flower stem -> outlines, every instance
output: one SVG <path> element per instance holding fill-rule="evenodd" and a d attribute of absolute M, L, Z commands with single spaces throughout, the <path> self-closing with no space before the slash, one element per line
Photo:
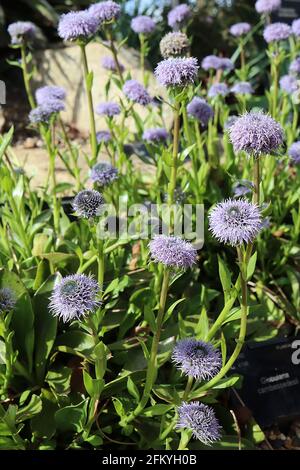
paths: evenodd
<path fill-rule="evenodd" d="M 173 141 L 172 164 L 170 180 L 169 182 L 168 199 L 169 206 L 172 206 L 174 203 L 174 195 L 176 187 L 177 172 L 178 158 L 179 143 L 180 121 L 180 102 L 176 101 L 174 112 L 174 118 Z"/>
<path fill-rule="evenodd" d="M 26 47 L 26 43 L 22 41 L 21 48 L 21 57 L 23 77 L 26 92 L 29 103 L 32 109 L 36 106 L 34 98 L 32 94 L 30 83 L 30 76 L 27 65 Z"/>
<path fill-rule="evenodd" d="M 115 46 L 111 30 L 108 26 L 105 30 L 105 33 L 110 45 L 110 49 L 112 53 L 115 63 L 116 67 L 121 83 L 124 84 L 124 80 L 122 70 L 119 62 L 118 57 L 117 51 Z"/>
<path fill-rule="evenodd" d="M 253 203 L 259 205 L 260 201 L 260 161 L 259 156 L 255 156 L 257 157 L 254 157 L 253 176 L 253 182 L 254 186 L 253 195 Z"/>
<path fill-rule="evenodd" d="M 92 94 L 92 81 L 93 74 L 89 71 L 86 53 L 86 48 L 85 44 L 80 44 L 82 61 L 84 73 L 88 105 L 90 125 L 90 138 L 92 157 L 92 164 L 96 163 L 97 156 L 98 152 L 98 147 L 97 142 L 95 121 L 94 108 Z"/>

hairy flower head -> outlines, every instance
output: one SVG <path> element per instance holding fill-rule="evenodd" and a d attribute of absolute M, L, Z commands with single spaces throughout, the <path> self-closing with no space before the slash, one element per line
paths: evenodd
<path fill-rule="evenodd" d="M 150 251 L 151 255 L 154 261 L 159 262 L 167 266 L 178 268 L 186 269 L 191 267 L 196 261 L 196 257 L 197 253 L 195 249 L 192 244 L 180 238 L 175 236 L 157 235 L 150 241 L 149 246 Z"/>
<path fill-rule="evenodd" d="M 209 445 L 215 441 L 219 440 L 221 436 L 221 429 L 218 421 L 212 408 L 203 403 L 195 402 L 188 402 L 190 403 L 183 402 L 178 408 L 178 422 L 176 427 L 180 429 L 187 429 L 192 431 L 194 437 L 203 443 Z"/>
<path fill-rule="evenodd" d="M 72 204 L 73 208 L 79 218 L 80 217 L 90 219 L 92 219 L 100 215 L 103 207 L 104 201 L 103 196 L 98 191 L 92 190 L 81 190 L 75 197 Z"/>
<path fill-rule="evenodd" d="M 155 71 L 155 75 L 157 79 L 160 84 L 166 87 L 183 87 L 193 83 L 196 80 L 198 72 L 198 62 L 196 58 L 189 57 L 191 58 L 172 58 L 166 59 L 158 63 Z"/>
<path fill-rule="evenodd" d="M 60 18 L 58 26 L 58 35 L 66 41 L 73 41 L 79 39 L 86 39 L 94 35 L 98 28 L 99 24 L 96 18 L 87 10 L 81 11 L 72 11 L 66 14 L 63 14 Z"/>

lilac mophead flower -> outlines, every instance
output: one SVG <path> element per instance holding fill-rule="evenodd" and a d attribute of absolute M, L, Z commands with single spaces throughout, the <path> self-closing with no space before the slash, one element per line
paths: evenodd
<path fill-rule="evenodd" d="M 226 58 L 219 58 L 218 70 L 229 71 L 233 70 L 234 68 L 234 63 L 230 60 L 232 59 Z"/>
<path fill-rule="evenodd" d="M 23 43 L 24 42 L 28 42 L 32 41 L 35 37 L 37 30 L 36 31 L 36 27 L 32 22 L 26 21 L 27 22 L 20 21 L 16 21 L 18 22 L 11 23 L 8 27 L 7 31 L 11 37 L 11 43 L 14 45 L 19 45 Z"/>
<path fill-rule="evenodd" d="M 188 38 L 186 34 L 182 32 L 170 32 L 163 37 L 160 42 L 160 50 L 161 54 L 164 59 L 171 57 L 185 56 L 188 52 L 190 46 Z"/>
<path fill-rule="evenodd" d="M 189 20 L 191 16 L 191 12 L 190 7 L 186 4 L 181 4 L 172 9 L 168 14 L 168 24 L 172 29 L 177 30 L 181 29 L 188 21 Z"/>
<path fill-rule="evenodd" d="M 218 56 L 214 55 L 209 55 L 205 57 L 204 57 L 201 63 L 201 67 L 205 70 L 214 69 L 214 70 L 218 70 L 220 65 L 220 59 Z"/>
<path fill-rule="evenodd" d="M 299 89 L 300 82 L 295 76 L 291 75 L 285 75 L 281 77 L 279 81 L 280 89 L 288 94 L 293 94 L 293 93 L 298 91 Z"/>
<path fill-rule="evenodd" d="M 68 41 L 74 41 L 78 39 L 85 40 L 89 38 L 94 35 L 97 31 L 99 24 L 96 18 L 86 10 L 81 11 L 70 12 L 61 16 L 59 20 L 58 29 L 58 34 L 63 40 Z"/>
<path fill-rule="evenodd" d="M 253 94 L 254 91 L 252 85 L 248 82 L 238 82 L 231 87 L 231 92 L 235 94 L 245 95 L 252 94 Z"/>
<path fill-rule="evenodd" d="M 120 17 L 121 11 L 121 6 L 113 1 L 102 1 L 104 2 L 99 2 L 90 6 L 88 10 L 91 15 L 97 20 L 98 24 L 106 23 L 110 23 L 116 20 Z"/>
<path fill-rule="evenodd" d="M 193 117 L 199 121 L 203 126 L 207 126 L 209 120 L 213 117 L 214 113 L 214 112 L 212 108 L 205 100 L 205 99 L 198 97 L 194 97 L 191 101 L 187 106 L 187 111 L 188 115 Z"/>
<path fill-rule="evenodd" d="M 97 114 L 105 116 L 112 117 L 120 114 L 121 110 L 121 109 L 118 103 L 112 102 L 105 102 L 97 105 L 95 110 Z"/>
<path fill-rule="evenodd" d="M 131 20 L 131 26 L 132 30 L 138 34 L 142 34 L 147 35 L 151 34 L 155 29 L 156 28 L 156 24 L 154 20 L 150 17 L 145 15 L 139 15 Z"/>
<path fill-rule="evenodd" d="M 102 60 L 102 64 L 101 62 L 103 68 L 112 72 L 117 72 L 117 68 L 116 63 L 113 57 L 109 56 L 105 56 Z M 119 62 L 119 66 L 122 73 L 125 70 L 124 65 Z"/>
<path fill-rule="evenodd" d="M 250 112 L 244 114 L 237 119 L 234 124 L 230 127 L 229 132 L 231 141 L 236 152 L 243 151 L 250 155 L 268 154 L 276 151 L 283 142 L 284 132 L 280 124 L 267 114 L 260 112 Z"/>
<path fill-rule="evenodd" d="M 16 301 L 15 293 L 9 288 L 3 287 L 5 288 L 0 288 L 0 313 L 4 313 L 10 311 L 15 307 Z"/>
<path fill-rule="evenodd" d="M 300 164 L 300 141 L 296 141 L 290 146 L 288 150 L 288 154 L 294 163 L 299 164 Z"/>
<path fill-rule="evenodd" d="M 157 235 L 150 241 L 149 246 L 151 256 L 155 262 L 159 262 L 168 267 L 171 267 L 185 269 L 190 268 L 196 261 L 196 257 L 197 253 L 195 249 L 192 244 L 180 238 L 175 236 Z"/>
<path fill-rule="evenodd" d="M 241 23 L 237 23 L 231 26 L 229 30 L 231 35 L 235 36 L 236 37 L 240 37 L 245 35 L 249 33 L 251 29 L 251 25 L 249 23 L 245 22 L 239 22 Z"/>
<path fill-rule="evenodd" d="M 164 142 L 168 139 L 169 135 L 168 131 L 164 128 L 158 127 L 156 128 L 150 128 L 145 130 L 143 134 L 143 140 L 144 140 L 150 143 L 155 143 Z"/>
<path fill-rule="evenodd" d="M 178 340 L 174 348 L 172 356 L 172 360 L 181 371 L 188 376 L 192 377 L 197 380 L 208 380 L 215 376 L 220 371 L 222 364 L 222 360 L 220 352 L 209 343 L 191 338 Z"/>
<path fill-rule="evenodd" d="M 281 5 L 281 0 L 257 0 L 255 4 L 255 8 L 258 13 L 263 14 L 269 14 L 280 9 Z"/>
<path fill-rule="evenodd" d="M 296 19 L 292 22 L 292 30 L 293 34 L 297 37 L 300 37 L 300 18 Z"/>
<path fill-rule="evenodd" d="M 43 123 L 48 123 L 53 115 L 62 111 L 65 109 L 65 105 L 63 101 L 59 100 L 52 99 L 38 106 L 30 111 L 29 115 L 29 119 L 32 124 Z"/>
<path fill-rule="evenodd" d="M 109 163 L 105 162 L 100 162 L 98 163 L 92 167 L 90 175 L 92 181 L 102 187 L 106 186 L 110 184 L 118 178 L 118 169 L 113 166 Z"/>
<path fill-rule="evenodd" d="M 104 130 L 102 131 L 98 131 L 96 134 L 96 136 L 98 144 L 102 143 L 106 144 L 110 142 L 112 140 L 112 136 L 110 132 L 111 131 Z"/>
<path fill-rule="evenodd" d="M 198 74 L 198 68 L 199 68 L 197 59 L 192 57 L 190 58 L 180 58 L 172 58 L 166 59 L 158 63 L 154 72 L 157 79 L 160 84 L 166 87 L 183 87 L 193 83 L 196 79 Z"/>
<path fill-rule="evenodd" d="M 288 24 L 280 22 L 278 22 L 269 25 L 265 27 L 263 34 L 264 38 L 267 43 L 277 42 L 283 40 L 288 39 L 292 32 L 291 28 Z"/>
<path fill-rule="evenodd" d="M 212 408 L 206 404 L 194 401 L 196 402 L 183 402 L 178 408 L 178 422 L 176 427 L 180 429 L 187 429 L 192 431 L 194 437 L 206 445 L 208 445 L 220 439 L 221 435 L 221 428 Z"/>
<path fill-rule="evenodd" d="M 131 79 L 126 81 L 123 87 L 123 91 L 126 96 L 129 100 L 139 104 L 143 106 L 149 105 L 151 103 L 152 99 L 145 87 L 137 81 L 133 79 Z"/>
<path fill-rule="evenodd" d="M 62 101 L 65 100 L 66 96 L 66 92 L 64 88 L 57 86 L 45 86 L 38 88 L 35 93 L 37 104 L 41 105 L 49 101 L 54 100 L 58 100 Z"/>
<path fill-rule="evenodd" d="M 300 56 L 298 56 L 291 62 L 289 68 L 289 72 L 290 74 L 294 74 L 299 75 L 300 73 Z"/>
<path fill-rule="evenodd" d="M 63 322 L 68 322 L 76 319 L 80 319 L 88 313 L 93 312 L 99 307 L 100 303 L 97 299 L 97 296 L 99 292 L 99 286 L 95 279 L 92 278 L 83 274 L 73 274 L 62 278 L 62 279 L 54 288 L 50 298 L 49 308 L 53 316 L 56 316 L 63 320 Z"/>
<path fill-rule="evenodd" d="M 80 217 L 88 219 L 92 219 L 100 215 L 102 211 L 104 200 L 102 194 L 95 190 L 82 190 L 77 194 L 73 200 L 72 205 L 75 213 Z"/>
<path fill-rule="evenodd" d="M 211 85 L 211 86 L 208 91 L 208 97 L 213 98 L 220 97 L 224 97 L 228 95 L 229 94 L 229 90 L 228 86 L 224 83 L 218 83 Z"/>
<path fill-rule="evenodd" d="M 242 180 L 236 181 L 233 185 L 233 191 L 234 197 L 238 197 L 239 198 L 248 194 L 251 193 L 254 187 L 253 183 L 251 181 L 244 179 Z"/>
<path fill-rule="evenodd" d="M 252 203 L 245 199 L 230 199 L 230 198 L 218 204 L 211 210 L 209 217 L 209 229 L 215 238 L 217 238 L 220 242 L 234 246 L 238 246 L 244 243 L 248 243 L 253 241 L 260 231 L 262 227 L 261 213 L 257 205 Z"/>

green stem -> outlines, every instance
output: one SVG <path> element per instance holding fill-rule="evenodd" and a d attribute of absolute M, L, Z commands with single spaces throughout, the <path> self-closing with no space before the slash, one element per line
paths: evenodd
<path fill-rule="evenodd" d="M 58 119 L 62 132 L 63 139 L 70 153 L 73 162 L 74 168 L 73 167 L 74 174 L 76 181 L 76 190 L 77 192 L 81 190 L 80 171 L 77 162 L 77 158 L 73 148 L 72 147 L 70 140 L 68 135 L 63 121 L 59 115 Z"/>
<path fill-rule="evenodd" d="M 50 129 L 41 128 L 44 139 L 47 149 L 49 157 L 49 176 L 52 186 L 52 199 L 53 207 L 54 229 L 57 236 L 59 232 L 59 219 L 60 209 L 56 193 L 56 185 L 57 187 L 55 168 L 55 163 L 56 151 L 52 141 L 52 134 Z"/>
<path fill-rule="evenodd" d="M 191 390 L 193 383 L 193 377 L 191 376 L 189 376 L 188 379 L 185 390 L 184 389 L 184 393 L 183 396 L 182 401 L 186 401 Z"/>
<path fill-rule="evenodd" d="M 107 39 L 108 39 L 110 45 L 110 49 L 112 53 L 115 63 L 118 74 L 122 84 L 124 84 L 124 80 L 122 70 L 119 62 L 118 57 L 117 51 L 115 46 L 111 30 L 108 26 L 105 31 Z"/>
<path fill-rule="evenodd" d="M 104 255 L 104 242 L 101 238 L 97 243 L 98 245 L 98 283 L 100 287 L 100 288 L 101 298 L 103 293 L 104 279 L 105 268 Z"/>
<path fill-rule="evenodd" d="M 29 73 L 27 65 L 26 50 L 26 43 L 22 41 L 21 48 L 21 56 L 23 77 L 25 88 L 29 103 L 32 109 L 36 107 L 36 104 L 31 90 Z"/>
<path fill-rule="evenodd" d="M 172 163 L 171 174 L 169 183 L 168 200 L 169 206 L 172 206 L 174 203 L 174 195 L 176 187 L 177 172 L 178 158 L 179 143 L 180 123 L 180 102 L 176 101 L 175 105 L 174 114 L 173 142 Z"/>
<path fill-rule="evenodd" d="M 92 94 L 92 76 L 89 70 L 88 65 L 86 53 L 86 48 L 85 44 L 80 44 L 82 61 L 83 66 L 87 97 L 89 114 L 90 126 L 90 139 L 92 156 L 92 160 L 91 164 L 95 164 L 97 159 L 98 149 L 96 133 L 95 117 L 94 112 L 94 108 Z"/>
<path fill-rule="evenodd" d="M 260 159 L 259 155 L 254 157 L 253 176 L 253 186 L 254 184 L 253 193 L 253 203 L 259 205 L 260 201 Z"/>

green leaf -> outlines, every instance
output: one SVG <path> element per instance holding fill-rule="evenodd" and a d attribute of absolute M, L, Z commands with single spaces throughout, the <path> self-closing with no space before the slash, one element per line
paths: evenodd
<path fill-rule="evenodd" d="M 79 353 L 80 357 L 90 356 L 93 350 L 94 346 L 94 342 L 93 338 L 90 334 L 80 331 L 76 330 L 72 330 L 65 333 L 58 337 L 55 343 L 55 347 L 60 351 L 70 353 L 75 353 L 73 354 Z"/>
<path fill-rule="evenodd" d="M 71 259 L 76 259 L 76 256 L 72 254 L 66 253 L 53 252 L 49 253 L 44 253 L 40 255 L 43 258 L 48 260 L 54 265 L 58 264 L 64 261 L 67 261 Z"/>
<path fill-rule="evenodd" d="M 89 400 L 87 399 L 78 404 L 74 405 L 67 406 L 59 410 L 55 414 L 55 419 L 57 430 L 63 433 L 70 431 L 77 432 L 79 433 L 83 430 L 86 419 L 87 412 L 86 411 L 87 405 Z"/>
<path fill-rule="evenodd" d="M 43 390 L 41 396 L 42 404 L 42 408 L 41 412 L 32 418 L 31 423 L 31 429 L 33 433 L 37 438 L 42 439 L 49 439 L 55 434 L 56 428 L 55 418 L 54 417 L 55 413 L 58 409 L 58 405 L 55 403 L 53 395 L 47 390 Z"/>
<path fill-rule="evenodd" d="M 119 399 L 117 398 L 113 398 L 113 404 L 116 411 L 119 417 L 120 416 L 122 419 L 126 414 L 126 413 L 124 409 L 123 405 Z"/>
<path fill-rule="evenodd" d="M 40 413 L 42 409 L 42 401 L 40 397 L 36 395 L 32 395 L 30 402 L 25 406 L 18 410 L 16 414 L 16 422 L 19 423 L 31 418 L 36 415 Z"/>
<path fill-rule="evenodd" d="M 257 258 L 257 252 L 255 252 L 251 257 L 248 263 L 247 268 L 247 280 L 250 280 L 255 270 Z"/>
<path fill-rule="evenodd" d="M 130 376 L 129 376 L 127 380 L 127 387 L 128 391 L 132 397 L 136 399 L 137 402 L 141 401 L 140 400 L 140 396 L 139 391 L 137 387 Z"/>
<path fill-rule="evenodd" d="M 8 132 L 2 136 L 0 136 L 0 161 L 2 160 L 3 156 L 6 151 L 12 140 L 14 131 L 14 127 L 12 126 Z"/>
<path fill-rule="evenodd" d="M 99 398 L 105 384 L 104 380 L 99 378 L 98 379 L 94 379 L 85 371 L 83 371 L 83 379 L 85 388 L 88 393 L 91 397 L 95 397 Z"/>
<path fill-rule="evenodd" d="M 223 378 L 219 380 L 219 381 L 214 387 L 213 385 L 213 389 L 222 389 L 231 387 L 235 385 L 241 378 L 239 375 L 231 375 L 233 376 Z"/>
<path fill-rule="evenodd" d="M 173 409 L 173 405 L 157 404 L 151 407 L 145 408 L 142 414 L 148 417 L 164 415 L 165 414 L 172 409 Z"/>
<path fill-rule="evenodd" d="M 225 299 L 225 303 L 230 293 L 231 287 L 231 274 L 222 258 L 219 255 L 218 257 L 219 275 Z"/>
<path fill-rule="evenodd" d="M 172 316 L 173 312 L 177 305 L 181 303 L 185 300 L 186 300 L 185 298 L 181 298 L 174 302 L 168 309 L 165 315 L 163 323 L 164 323 Z"/>

